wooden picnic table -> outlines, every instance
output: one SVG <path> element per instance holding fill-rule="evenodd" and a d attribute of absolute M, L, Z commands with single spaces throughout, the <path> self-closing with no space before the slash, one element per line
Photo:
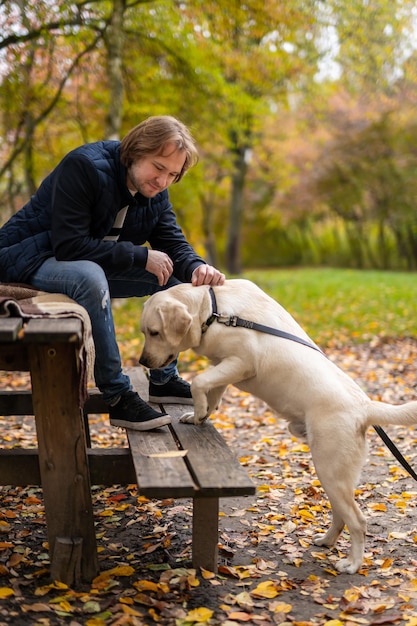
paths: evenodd
<path fill-rule="evenodd" d="M 109 413 L 98 389 L 91 389 L 84 405 L 80 391 L 81 381 L 80 351 L 82 343 L 82 322 L 78 319 L 30 319 L 25 325 L 20 318 L 0 318 L 0 371 L 31 371 L 31 391 L 0 391 L 0 415 L 35 415 L 38 449 L 0 448 L 0 485 L 41 485 L 43 490 L 52 578 L 70 585 L 92 580 L 99 572 L 91 491 L 91 484 L 106 485 L 138 483 L 139 493 L 150 498 L 193 498 L 192 565 L 215 571 L 217 564 L 219 498 L 253 494 L 256 488 L 221 436 L 209 421 L 201 427 L 180 423 L 177 417 L 190 407 L 170 406 L 161 407 L 172 415 L 173 423 L 168 427 L 145 432 L 127 431 L 129 448 L 91 448 L 88 423 L 88 414 Z M 136 389 L 147 400 L 147 381 L 142 368 L 133 368 L 129 373 Z"/>

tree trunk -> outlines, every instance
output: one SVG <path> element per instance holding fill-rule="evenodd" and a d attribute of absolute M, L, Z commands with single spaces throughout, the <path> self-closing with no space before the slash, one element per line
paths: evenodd
<path fill-rule="evenodd" d="M 208 263 L 218 268 L 218 256 L 216 246 L 216 241 L 213 226 L 213 212 L 212 210 L 213 204 L 210 198 L 205 198 L 201 193 L 200 200 L 202 208 L 202 226 L 204 238 L 205 254 L 205 258 Z"/>
<path fill-rule="evenodd" d="M 229 220 L 228 237 L 226 249 L 226 268 L 228 273 L 238 275 L 241 270 L 241 264 L 240 243 L 243 215 L 243 197 L 245 181 L 247 170 L 247 158 L 248 150 L 246 146 L 240 146 L 236 145 L 234 152 L 234 172 L 232 178 L 232 183 L 231 200 L 229 212 Z"/>
<path fill-rule="evenodd" d="M 113 10 L 111 18 L 111 24 L 106 37 L 106 42 L 108 54 L 107 65 L 109 85 L 109 109 L 107 119 L 107 125 L 105 133 L 106 139 L 111 139 L 116 140 L 120 139 L 120 134 L 122 119 L 124 93 L 124 89 L 122 71 L 123 29 L 123 21 L 125 6 L 124 0 L 113 0 Z"/>

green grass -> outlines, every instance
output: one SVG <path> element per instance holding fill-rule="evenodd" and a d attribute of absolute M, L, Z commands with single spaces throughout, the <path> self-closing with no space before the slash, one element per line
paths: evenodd
<path fill-rule="evenodd" d="M 331 269 L 306 269 L 253 270 L 245 272 L 241 277 L 251 279 L 278 301 L 291 313 L 317 343 L 323 347 L 352 342 L 368 341 L 377 336 L 394 337 L 417 336 L 417 274 L 412 273 Z M 130 299 L 123 302 L 119 301 L 114 313 L 118 336 L 124 358 L 133 358 L 141 352 L 142 338 L 140 330 L 141 299 Z"/>
<path fill-rule="evenodd" d="M 367 341 L 376 336 L 397 337 L 417 335 L 417 275 L 412 273 L 332 269 L 308 269 L 300 269 L 247 271 L 244 276 L 252 280 L 289 310 L 315 341 L 323 346 L 354 341 Z"/>

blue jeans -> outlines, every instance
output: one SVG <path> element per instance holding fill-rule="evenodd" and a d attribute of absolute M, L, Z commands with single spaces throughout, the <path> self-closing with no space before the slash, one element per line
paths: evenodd
<path fill-rule="evenodd" d="M 128 271 L 116 271 L 106 272 L 96 263 L 88 260 L 58 261 L 53 257 L 46 260 L 31 277 L 30 284 L 37 289 L 48 292 L 65 294 L 85 308 L 90 317 L 96 354 L 94 373 L 96 385 L 102 393 L 104 399 L 108 401 L 131 388 L 130 378 L 122 372 L 120 352 L 117 344 L 111 305 L 111 298 L 143 297 L 179 283 L 177 279 L 171 277 L 167 285 L 161 288 L 158 283 L 156 276 L 140 268 L 133 268 Z M 164 368 L 150 371 L 150 379 L 157 384 L 165 383 L 173 376 L 178 374 L 177 361 Z"/>

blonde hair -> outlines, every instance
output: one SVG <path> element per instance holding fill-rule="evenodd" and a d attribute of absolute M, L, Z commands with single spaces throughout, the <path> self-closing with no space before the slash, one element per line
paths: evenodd
<path fill-rule="evenodd" d="M 135 162 L 146 156 L 163 154 L 167 144 L 173 144 L 178 151 L 185 152 L 186 156 L 182 170 L 176 177 L 174 182 L 178 182 L 190 168 L 198 162 L 198 153 L 195 141 L 187 127 L 177 119 L 171 116 L 153 116 L 146 119 L 135 127 L 122 139 L 120 147 L 120 156 L 122 165 L 128 168 Z"/>

